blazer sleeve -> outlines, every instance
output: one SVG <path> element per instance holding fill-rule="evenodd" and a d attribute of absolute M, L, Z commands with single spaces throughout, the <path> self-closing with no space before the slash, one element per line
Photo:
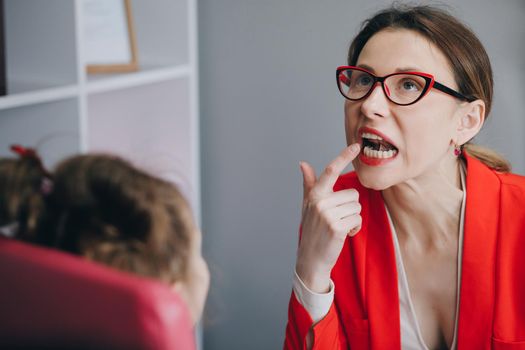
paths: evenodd
<path fill-rule="evenodd" d="M 328 313 L 325 317 L 314 325 L 314 323 L 308 312 L 295 296 L 293 292 L 289 302 L 288 317 L 288 322 L 286 328 L 284 350 L 306 350 L 306 337 L 311 327 L 313 327 L 313 333 L 314 337 L 312 350 L 345 350 L 349 349 L 348 341 L 342 326 L 335 302 L 332 304 Z M 359 186 L 359 182 L 356 175 L 354 171 L 340 177 L 334 186 L 334 191 L 338 191 Z M 300 239 L 302 231 L 300 227 L 299 234 Z"/>
<path fill-rule="evenodd" d="M 312 319 L 307 311 L 299 302 L 293 292 L 290 299 L 288 314 L 288 322 L 286 328 L 286 333 L 285 337 L 284 350 L 306 350 L 306 336 L 313 325 L 313 345 L 312 350 L 340 350 L 347 349 L 346 340 L 343 333 L 335 305 L 335 303 L 333 303 L 328 313 L 324 318 L 314 325 Z"/>

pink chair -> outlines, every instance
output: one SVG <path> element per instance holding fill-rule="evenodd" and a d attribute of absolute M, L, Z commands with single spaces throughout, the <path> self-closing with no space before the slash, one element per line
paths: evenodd
<path fill-rule="evenodd" d="M 17 241 L 0 236 L 0 348 L 34 349 L 160 349 L 190 350 L 195 349 L 194 334 L 188 311 L 181 299 L 164 284 L 117 271 L 70 254 Z"/>

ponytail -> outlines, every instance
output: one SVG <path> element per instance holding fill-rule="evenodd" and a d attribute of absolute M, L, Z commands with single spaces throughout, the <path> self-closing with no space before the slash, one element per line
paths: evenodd
<path fill-rule="evenodd" d="M 507 173 L 511 171 L 511 166 L 510 162 L 506 160 L 503 156 L 492 150 L 488 148 L 479 145 L 468 143 L 463 145 L 463 149 L 471 156 L 477 159 L 493 170 L 504 173 Z"/>
<path fill-rule="evenodd" d="M 29 149 L 25 149 L 19 146 L 13 146 L 12 150 L 20 156 L 18 159 L 14 158 L 6 158 L 0 159 L 0 199 L 0 226 L 5 227 L 13 227 L 17 229 L 9 233 L 18 238 L 28 240 L 33 240 L 36 234 L 36 230 L 45 210 L 45 197 L 49 190 L 50 176 L 44 168 L 40 159 L 34 150 Z"/>

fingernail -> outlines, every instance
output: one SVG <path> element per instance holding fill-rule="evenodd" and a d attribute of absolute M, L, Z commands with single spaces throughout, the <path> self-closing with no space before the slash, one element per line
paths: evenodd
<path fill-rule="evenodd" d="M 351 150 L 354 152 L 356 152 L 360 150 L 360 145 L 358 143 L 354 143 L 356 144 L 351 145 Z"/>

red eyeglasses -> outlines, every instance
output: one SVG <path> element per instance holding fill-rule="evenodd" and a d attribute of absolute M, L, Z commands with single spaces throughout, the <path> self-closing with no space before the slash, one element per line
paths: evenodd
<path fill-rule="evenodd" d="M 471 102 L 476 98 L 467 97 L 460 93 L 442 84 L 435 81 L 433 76 L 429 74 L 420 72 L 403 72 L 390 74 L 383 77 L 379 77 L 368 71 L 362 68 L 353 66 L 342 66 L 337 68 L 336 73 L 337 82 L 339 90 L 344 97 L 350 100 L 355 101 L 363 99 L 370 95 L 377 83 L 380 82 L 386 97 L 392 102 L 398 105 L 405 106 L 413 104 L 418 101 L 428 93 L 430 89 L 434 88 L 459 99 Z"/>

